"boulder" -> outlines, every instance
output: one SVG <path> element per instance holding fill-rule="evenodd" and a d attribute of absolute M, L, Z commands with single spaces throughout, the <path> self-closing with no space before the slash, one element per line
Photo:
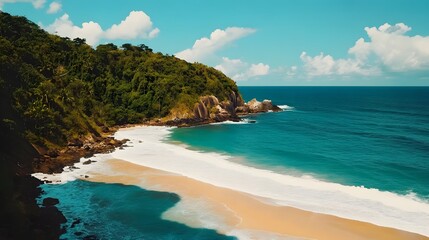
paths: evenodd
<path fill-rule="evenodd" d="M 254 99 L 251 100 L 246 104 L 248 108 L 248 113 L 256 113 L 272 111 L 276 112 L 281 111 L 282 111 L 282 109 L 272 103 L 272 101 L 266 99 L 261 102 L 260 102 L 254 98 Z M 239 109 L 241 113 L 242 112 L 245 113 L 246 109 L 247 108 L 243 107 Z"/>
<path fill-rule="evenodd" d="M 249 114 L 250 110 L 249 106 L 247 105 L 241 105 L 243 106 L 239 106 L 235 108 L 235 111 L 237 115 L 244 115 Z"/>
<path fill-rule="evenodd" d="M 207 109 L 207 107 L 200 99 L 200 102 L 195 105 L 194 110 L 194 114 L 195 118 L 201 119 L 205 119 L 204 120 L 209 118 L 209 113 Z"/>
<path fill-rule="evenodd" d="M 59 200 L 55 198 L 48 197 L 44 199 L 43 200 L 43 206 L 47 207 L 54 206 L 59 203 Z"/>
<path fill-rule="evenodd" d="M 251 113 L 255 113 L 263 111 L 262 110 L 262 103 L 257 100 L 258 99 L 254 98 L 248 102 L 247 105 L 249 109 L 250 114 Z"/>
<path fill-rule="evenodd" d="M 262 111 L 265 112 L 272 110 L 273 106 L 273 105 L 271 100 L 265 100 L 267 99 L 263 100 L 262 105 Z"/>

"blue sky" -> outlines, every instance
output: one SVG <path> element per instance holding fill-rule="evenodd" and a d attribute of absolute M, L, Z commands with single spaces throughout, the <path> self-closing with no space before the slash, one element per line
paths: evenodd
<path fill-rule="evenodd" d="M 198 0 L 108 0 L 0 0 L 1 9 L 6 12 L 27 17 L 52 33 L 70 37 L 83 37 L 94 47 L 101 43 L 113 42 L 118 45 L 125 43 L 143 43 L 160 52 L 171 54 L 186 60 L 201 62 L 218 69 L 237 81 L 238 85 L 296 85 L 300 86 L 315 85 L 319 86 L 338 85 L 376 85 L 414 85 L 429 86 L 429 1 L 423 0 L 289 0 L 267 0 L 263 1 L 227 0 L 208 1 Z"/>

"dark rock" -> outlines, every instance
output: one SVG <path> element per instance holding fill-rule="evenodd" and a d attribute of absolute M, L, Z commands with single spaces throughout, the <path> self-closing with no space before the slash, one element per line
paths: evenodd
<path fill-rule="evenodd" d="M 67 222 L 67 220 L 63 214 L 54 206 L 59 203 L 58 199 L 50 198 L 45 198 L 43 201 L 43 208 L 41 208 L 40 219 L 40 224 L 47 225 L 47 226 L 55 224 L 62 224 Z M 59 228 L 59 226 L 56 230 L 52 229 L 54 231 L 58 233 L 56 234 L 61 234 L 65 232 L 65 228 Z"/>
<path fill-rule="evenodd" d="M 49 150 L 47 153 L 48 156 L 54 158 L 55 158 L 59 156 L 59 152 L 56 150 Z"/>
<path fill-rule="evenodd" d="M 98 238 L 94 235 L 88 235 L 84 237 L 83 240 L 97 240 Z"/>
<path fill-rule="evenodd" d="M 91 145 L 89 144 L 85 144 L 83 147 L 84 150 L 89 151 L 91 149 Z"/>
<path fill-rule="evenodd" d="M 93 160 L 89 159 L 88 160 L 83 162 L 82 164 L 85 165 L 87 165 L 92 163 L 92 161 Z"/>
<path fill-rule="evenodd" d="M 88 158 L 93 156 L 94 155 L 94 151 L 90 150 L 92 151 L 83 151 L 81 155 L 83 155 L 84 158 Z"/>
<path fill-rule="evenodd" d="M 280 112 L 284 110 L 282 109 L 276 105 L 274 105 L 273 104 L 272 111 L 276 112 Z"/>
<path fill-rule="evenodd" d="M 83 145 L 83 144 L 82 140 L 78 139 L 73 139 L 68 142 L 68 146 L 82 147 Z"/>
<path fill-rule="evenodd" d="M 81 220 L 80 219 L 76 219 L 72 224 L 70 227 L 70 228 L 74 228 L 76 225 L 81 223 Z"/>
<path fill-rule="evenodd" d="M 48 197 L 44 199 L 43 200 L 43 204 L 42 202 L 43 206 L 47 207 L 52 206 L 53 206 L 59 203 L 59 200 L 55 198 Z"/>
<path fill-rule="evenodd" d="M 102 132 L 107 133 L 111 130 L 106 126 L 102 126 L 101 128 Z"/>

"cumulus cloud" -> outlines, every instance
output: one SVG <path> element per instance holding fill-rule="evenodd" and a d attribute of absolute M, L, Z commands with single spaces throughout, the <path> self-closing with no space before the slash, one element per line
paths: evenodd
<path fill-rule="evenodd" d="M 44 28 L 49 32 L 57 34 L 64 37 L 75 38 L 85 38 L 87 43 L 94 46 L 102 39 L 107 39 L 111 40 L 120 39 L 126 40 L 137 39 L 147 39 L 156 37 L 160 30 L 157 28 L 153 28 L 153 24 L 148 15 L 141 11 L 132 11 L 121 23 L 112 25 L 111 27 L 104 31 L 98 23 L 91 21 L 82 23 L 82 26 L 76 26 L 70 19 L 68 13 L 55 20 L 52 24 Z"/>
<path fill-rule="evenodd" d="M 149 16 L 142 11 L 133 11 L 119 24 L 115 24 L 110 27 L 105 33 L 105 37 L 108 39 L 135 39 L 140 38 L 140 39 L 157 37 L 156 36 L 159 32 L 159 28 L 153 28 L 153 24 Z"/>
<path fill-rule="evenodd" d="M 357 59 L 352 58 L 344 59 L 339 59 L 335 60 L 332 56 L 321 53 L 315 57 L 308 56 L 306 52 L 302 52 L 300 58 L 304 65 L 304 69 L 306 73 L 310 76 L 331 75 L 367 75 L 365 76 L 374 75 L 378 75 L 380 71 L 377 67 L 369 66 Z"/>
<path fill-rule="evenodd" d="M 403 23 L 399 23 L 393 26 L 387 23 L 377 27 L 368 27 L 364 28 L 370 41 L 367 41 L 363 38 L 358 39 L 353 47 L 348 50 L 349 58 L 339 59 L 335 59 L 330 55 L 320 54 L 312 57 L 303 52 L 300 57 L 303 63 L 303 67 L 308 76 L 335 75 L 379 75 L 388 72 L 401 72 L 425 70 L 429 70 L 429 36 L 409 36 L 405 35 L 412 29 Z"/>
<path fill-rule="evenodd" d="M 46 1 L 47 0 L 0 0 L 0 10 L 1 10 L 4 4 L 7 3 L 12 3 L 23 2 L 32 3 L 34 7 L 34 8 L 39 9 L 43 7 Z"/>
<path fill-rule="evenodd" d="M 62 7 L 61 3 L 57 2 L 52 2 L 49 6 L 48 11 L 47 9 L 47 13 L 51 13 L 49 14 L 57 13 L 60 9 L 61 11 L 61 7 Z"/>
<path fill-rule="evenodd" d="M 250 64 L 243 61 L 239 59 L 230 59 L 224 56 L 221 63 L 214 67 L 218 70 L 221 71 L 226 75 L 237 81 L 244 80 L 248 80 L 248 79 L 269 74 L 270 65 L 265 64 L 261 63 L 255 64 Z"/>
<path fill-rule="evenodd" d="M 85 38 L 87 43 L 91 45 L 94 45 L 99 42 L 99 41 L 103 35 L 103 31 L 101 27 L 98 23 L 91 21 L 82 23 L 82 26 L 75 26 L 69 18 L 69 14 L 65 14 L 57 19 L 50 25 L 44 28 L 49 32 L 65 37 L 74 38 Z"/>
<path fill-rule="evenodd" d="M 182 51 L 175 54 L 175 56 L 184 60 L 191 62 L 201 61 L 207 57 L 231 42 L 255 32 L 257 30 L 250 28 L 230 27 L 223 30 L 217 29 L 211 33 L 209 38 L 206 37 L 196 40 L 192 48 L 186 49 Z"/>
<path fill-rule="evenodd" d="M 360 59 L 367 60 L 372 55 L 379 59 L 382 65 L 393 71 L 398 72 L 413 70 L 429 69 L 429 36 L 424 37 L 419 35 L 413 36 L 404 35 L 412 29 L 403 23 L 399 23 L 393 26 L 386 23 L 378 28 L 374 27 L 366 27 L 365 30 L 370 40 L 369 42 L 365 42 L 362 38 L 358 40 L 354 46 L 349 51 L 349 53 L 353 54 Z"/>

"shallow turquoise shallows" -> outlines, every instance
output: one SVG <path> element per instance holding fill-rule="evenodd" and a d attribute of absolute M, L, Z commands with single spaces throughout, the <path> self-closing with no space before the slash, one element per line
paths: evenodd
<path fill-rule="evenodd" d="M 362 186 L 403 194 L 415 195 L 422 199 L 429 200 L 429 88 L 425 87 L 241 87 L 240 90 L 246 102 L 255 96 L 258 100 L 271 99 L 276 105 L 288 105 L 285 112 L 261 114 L 247 117 L 257 121 L 253 124 L 227 124 L 177 129 L 172 132 L 171 140 L 182 142 L 203 151 L 215 151 L 236 157 L 239 163 L 295 175 L 308 175 L 327 181 L 340 183 L 345 185 Z"/>
<path fill-rule="evenodd" d="M 60 199 L 60 203 L 58 207 L 69 221 L 64 226 L 67 230 L 66 234 L 62 235 L 60 239 L 82 239 L 86 237 L 89 239 L 124 239 L 128 240 L 135 239 L 155 240 L 190 239 L 221 240 L 234 239 L 236 238 L 220 235 L 214 230 L 198 228 L 192 228 L 182 224 L 162 219 L 161 214 L 176 204 L 180 199 L 178 195 L 171 193 L 145 190 L 135 186 L 118 184 L 96 183 L 79 180 L 75 180 L 65 184 L 55 185 L 43 185 L 43 189 L 48 196 L 54 197 Z"/>

